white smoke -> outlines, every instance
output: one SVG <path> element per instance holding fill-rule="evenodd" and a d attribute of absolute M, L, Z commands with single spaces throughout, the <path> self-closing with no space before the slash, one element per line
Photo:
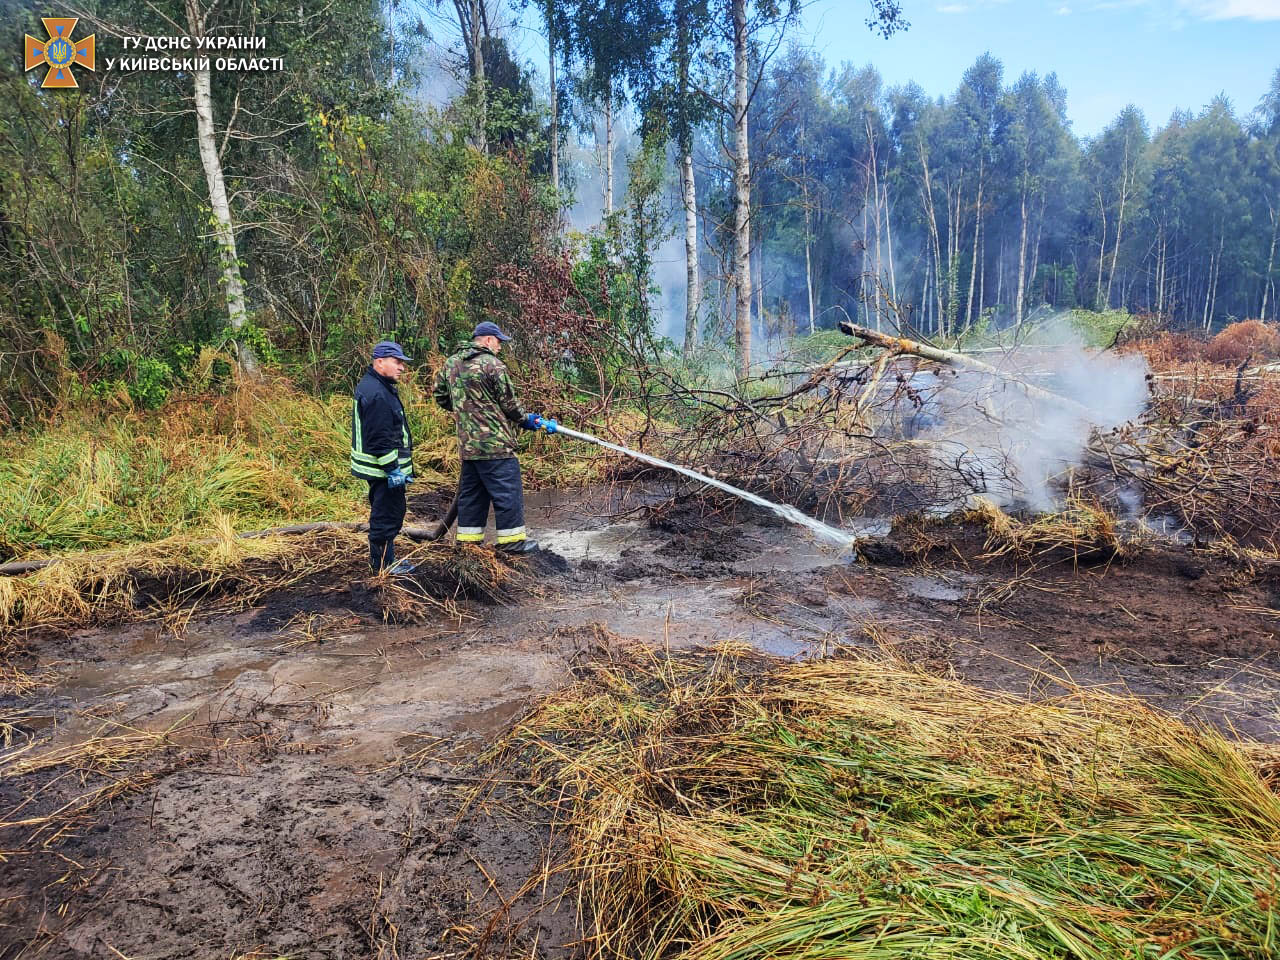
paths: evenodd
<path fill-rule="evenodd" d="M 1067 472 L 1083 463 L 1092 430 L 1106 431 L 1139 418 L 1147 405 L 1146 360 L 1139 354 L 1119 354 L 1087 348 L 1071 325 L 1060 319 L 1040 328 L 1036 346 L 1021 346 L 980 357 L 1011 378 L 958 368 L 937 372 L 917 372 L 909 385 L 922 405 L 913 415 L 919 440 L 929 445 L 937 462 L 962 468 L 975 490 L 1002 505 L 1046 512 L 1059 507 Z M 1025 390 L 1018 381 L 1049 391 L 1054 399 Z"/>

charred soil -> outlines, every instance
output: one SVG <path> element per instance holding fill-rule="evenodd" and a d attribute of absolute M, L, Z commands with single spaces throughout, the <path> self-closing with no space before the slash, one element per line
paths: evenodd
<path fill-rule="evenodd" d="M 641 494 L 547 492 L 531 499 L 528 526 L 554 557 L 527 569 L 521 588 L 498 597 L 467 596 L 412 623 L 387 623 L 373 584 L 356 570 L 273 594 L 252 610 L 178 624 L 143 623 L 30 636 L 28 667 L 51 682 L 0 702 L 8 745 L 0 770 L 5 868 L 0 876 L 0 956 L 97 957 L 356 956 L 575 955 L 577 917 L 559 876 L 546 870 L 552 827 L 517 775 L 493 785 L 473 761 L 541 695 L 569 682 L 585 660 L 625 638 L 678 650 L 732 638 L 784 656 L 819 656 L 839 645 L 854 645 L 991 687 L 1050 697 L 1070 683 L 1127 690 L 1175 713 L 1194 716 L 1264 741 L 1280 742 L 1280 581 L 1274 568 L 1151 539 L 1109 556 L 1048 550 L 993 555 L 988 532 L 974 525 L 904 524 L 864 544 L 863 559 L 835 554 L 794 530 L 718 501 L 649 490 Z M 444 513 L 450 499 L 443 493 L 414 502 L 423 521 Z"/>

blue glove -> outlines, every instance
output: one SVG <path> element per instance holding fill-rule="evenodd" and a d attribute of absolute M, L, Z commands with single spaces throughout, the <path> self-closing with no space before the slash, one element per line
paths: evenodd
<path fill-rule="evenodd" d="M 542 428 L 548 433 L 553 433 L 557 432 L 558 424 L 554 418 L 546 418 L 541 421 Z"/>
<path fill-rule="evenodd" d="M 398 467 L 388 472 L 387 477 L 388 487 L 395 488 L 403 487 L 407 483 L 412 482 L 412 478 Z"/>
<path fill-rule="evenodd" d="M 543 426 L 543 419 L 540 414 L 532 413 L 527 413 L 519 424 L 524 430 L 536 430 Z"/>

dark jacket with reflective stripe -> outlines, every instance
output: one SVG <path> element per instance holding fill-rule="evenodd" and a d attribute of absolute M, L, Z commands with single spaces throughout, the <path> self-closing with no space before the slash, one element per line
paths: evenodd
<path fill-rule="evenodd" d="M 382 479 L 397 466 L 406 473 L 412 475 L 412 439 L 403 407 L 393 382 L 381 376 L 370 367 L 356 387 L 353 400 L 352 429 L 351 472 L 357 476 L 373 479 Z"/>

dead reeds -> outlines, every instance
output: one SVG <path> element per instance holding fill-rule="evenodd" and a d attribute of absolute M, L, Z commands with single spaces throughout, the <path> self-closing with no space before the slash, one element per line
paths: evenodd
<path fill-rule="evenodd" d="M 986 498 L 975 498 L 973 506 L 954 517 L 957 522 L 975 524 L 986 532 L 985 558 L 1009 556 L 1029 560 L 1045 559 L 1095 563 L 1124 557 L 1135 545 L 1120 536 L 1118 520 L 1099 504 L 1070 496 L 1061 509 L 1055 512 L 1024 518 L 1014 517 Z"/>
<path fill-rule="evenodd" d="M 1237 747 L 1210 731 L 1189 727 L 1133 700 L 1077 690 L 1051 702 L 1028 702 L 859 655 L 789 664 L 725 646 L 716 653 L 661 657 L 637 650 L 598 663 L 578 686 L 543 703 L 518 726 L 498 756 L 528 765 L 568 842 L 567 868 L 576 881 L 587 945 L 594 956 L 727 958 L 1069 957 L 1104 960 L 1143 956 L 1264 957 L 1280 947 L 1275 915 L 1280 871 L 1280 801 Z"/>
<path fill-rule="evenodd" d="M 219 538 L 209 541 L 180 537 L 98 553 L 67 554 L 56 563 L 22 576 L 0 577 L 0 625 L 13 629 L 78 626 L 135 619 L 166 618 L 201 606 L 211 612 L 219 606 L 242 610 L 267 594 L 319 574 L 358 569 L 358 561 L 368 554 L 364 539 L 346 531 L 327 531 L 303 537 L 238 539 L 224 518 Z"/>
<path fill-rule="evenodd" d="M 212 541 L 175 537 L 149 545 L 137 545 L 104 553 L 69 554 L 43 569 L 22 576 L 0 577 L 0 627 L 11 635 L 43 628 L 67 628 L 126 621 L 161 620 L 180 625 L 198 613 L 205 616 L 243 610 L 280 591 L 330 588 L 365 582 L 373 590 L 386 620 L 419 622 L 442 613 L 456 620 L 465 601 L 503 602 L 517 590 L 528 590 L 532 581 L 523 567 L 502 561 L 490 550 L 439 542 L 422 543 L 405 556 L 419 567 L 410 577 L 370 576 L 366 537 L 346 530 L 321 530 L 293 536 L 239 539 L 225 522 L 220 537 Z"/>

